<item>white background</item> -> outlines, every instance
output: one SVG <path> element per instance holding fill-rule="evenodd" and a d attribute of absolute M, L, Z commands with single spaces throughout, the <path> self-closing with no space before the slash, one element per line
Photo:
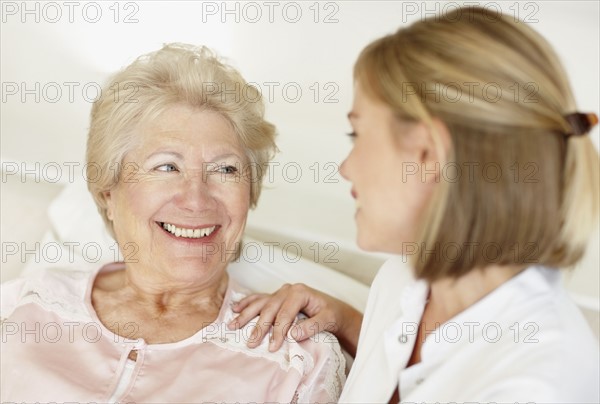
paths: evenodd
<path fill-rule="evenodd" d="M 28 168 L 52 163 L 38 181 L 41 188 L 48 179 L 64 184 L 69 182 L 68 164 L 73 165 L 75 176 L 81 176 L 91 100 L 108 75 L 132 62 L 140 54 L 155 50 L 168 42 L 183 42 L 206 45 L 225 57 L 238 68 L 249 82 L 258 83 L 266 100 L 268 119 L 278 126 L 279 164 L 273 171 L 273 181 L 267 181 L 259 207 L 250 217 L 251 224 L 311 239 L 331 240 L 353 247 L 355 233 L 350 186 L 334 171 L 352 146 L 345 135 L 350 129 L 345 117 L 352 103 L 352 65 L 361 49 L 373 40 L 415 20 L 431 14 L 450 11 L 457 3 L 377 1 L 297 2 L 230 2 L 158 1 L 71 3 L 3 1 L 1 37 L 1 156 L 4 169 L 9 163 Z M 492 8 L 501 8 L 504 13 L 524 19 L 543 34 L 556 48 L 572 81 L 580 110 L 599 112 L 599 7 L 597 1 L 507 2 L 469 2 Z M 597 232 L 587 257 L 570 282 L 574 290 L 597 301 L 599 292 L 599 258 Z M 26 217 L 17 217 L 9 209 L 19 204 L 3 194 L 2 236 L 5 241 Z M 598 148 L 598 128 L 591 134 Z M 7 176 L 3 176 L 2 187 L 6 191 Z M 26 182 L 38 182 L 30 174 Z M 60 174 L 51 168 L 62 167 Z"/>

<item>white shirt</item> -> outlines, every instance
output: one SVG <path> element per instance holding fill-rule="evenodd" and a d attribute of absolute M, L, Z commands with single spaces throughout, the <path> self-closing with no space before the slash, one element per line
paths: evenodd
<path fill-rule="evenodd" d="M 599 402 L 600 358 L 597 340 L 580 312 L 562 287 L 558 270 L 534 266 L 528 268 L 441 326 L 427 337 L 421 349 L 421 362 L 405 369 L 411 355 L 428 292 L 427 282 L 413 278 L 410 270 L 401 257 L 393 257 L 382 266 L 372 285 L 361 330 L 356 358 L 339 403 L 387 403 L 398 385 L 401 402 L 525 402 L 548 403 Z M 435 324 L 425 324 L 428 331 L 436 329 Z"/>

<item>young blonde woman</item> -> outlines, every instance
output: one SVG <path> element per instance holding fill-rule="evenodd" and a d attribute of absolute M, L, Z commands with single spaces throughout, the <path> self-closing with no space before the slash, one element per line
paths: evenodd
<path fill-rule="evenodd" d="M 597 122 L 596 115 L 578 113 L 568 80 L 551 46 L 526 24 L 481 8 L 463 8 L 447 14 L 423 20 L 373 42 L 362 51 L 354 68 L 355 96 L 349 118 L 353 128 L 354 148 L 341 167 L 341 174 L 352 183 L 352 194 L 357 204 L 358 245 L 364 249 L 398 254 L 381 268 L 374 280 L 364 316 L 340 301 L 302 285 L 286 285 L 272 296 L 254 295 L 241 300 L 235 309 L 241 314 L 229 326 L 241 326 L 260 312 L 259 324 L 272 324 L 271 349 L 276 351 L 286 337 L 303 340 L 323 329 L 332 330 L 356 358 L 339 402 L 347 403 L 428 402 L 599 402 L 599 346 L 588 325 L 561 285 L 559 268 L 570 267 L 580 259 L 598 217 L 599 156 L 587 133 Z M 299 310 L 309 318 L 292 328 L 288 327 Z M 256 330 L 253 344 L 267 334 L 268 326 Z"/>

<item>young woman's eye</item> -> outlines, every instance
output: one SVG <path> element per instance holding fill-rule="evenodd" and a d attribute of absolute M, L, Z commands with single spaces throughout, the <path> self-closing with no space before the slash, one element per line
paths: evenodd
<path fill-rule="evenodd" d="M 238 168 L 232 165 L 221 165 L 220 167 L 219 165 L 218 171 L 223 174 L 234 174 L 238 172 Z"/>
<path fill-rule="evenodd" d="M 171 172 L 178 171 L 178 167 L 171 163 L 167 163 L 169 164 L 164 164 L 159 166 L 155 168 L 155 170 L 160 171 L 167 172 Z"/>
<path fill-rule="evenodd" d="M 357 136 L 356 132 L 352 131 L 354 132 L 348 133 L 347 132 L 347 136 L 353 141 L 355 140 Z"/>

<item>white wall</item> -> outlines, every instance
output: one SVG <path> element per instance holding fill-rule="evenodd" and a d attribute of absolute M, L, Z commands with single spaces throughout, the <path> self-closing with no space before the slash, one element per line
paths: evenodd
<path fill-rule="evenodd" d="M 251 215 L 250 223 L 300 235 L 339 242 L 352 247 L 354 238 L 353 208 L 348 185 L 334 171 L 351 146 L 344 134 L 350 130 L 345 116 L 351 105 L 351 66 L 361 48 L 372 40 L 432 11 L 445 12 L 453 3 L 376 1 L 298 2 L 166 2 L 162 1 L 49 3 L 3 1 L 2 6 L 1 51 L 2 98 L 1 111 L 1 156 L 5 172 L 8 164 L 25 162 L 29 168 L 39 161 L 41 169 L 47 162 L 56 162 L 62 169 L 61 182 L 68 182 L 67 163 L 79 163 L 74 172 L 81 176 L 88 115 L 97 83 L 103 83 L 108 74 L 130 63 L 137 55 L 159 48 L 162 43 L 176 41 L 207 45 L 230 59 L 249 81 L 258 83 L 267 99 L 268 117 L 279 127 L 280 166 L 274 169 L 274 182 L 267 184 L 259 208 Z M 599 112 L 599 5 L 593 1 L 554 1 L 550 2 L 479 2 L 489 8 L 501 5 L 503 12 L 513 15 L 517 12 L 550 40 L 562 58 L 572 81 L 581 110 Z M 600 281 L 597 233 L 588 256 L 571 281 L 576 290 L 597 300 Z M 298 167 L 303 171 L 297 182 L 291 182 Z M 301 98 L 293 103 L 296 87 L 302 90 Z M 598 147 L 597 127 L 591 135 Z M 54 173 L 48 165 L 46 176 L 54 178 Z M 68 86 L 75 88 L 71 100 Z M 35 89 L 23 96 L 24 89 Z M 275 88 L 271 95 L 268 83 Z M 87 85 L 88 95 L 81 93 Z M 224 8 L 233 12 L 223 15 Z"/>

